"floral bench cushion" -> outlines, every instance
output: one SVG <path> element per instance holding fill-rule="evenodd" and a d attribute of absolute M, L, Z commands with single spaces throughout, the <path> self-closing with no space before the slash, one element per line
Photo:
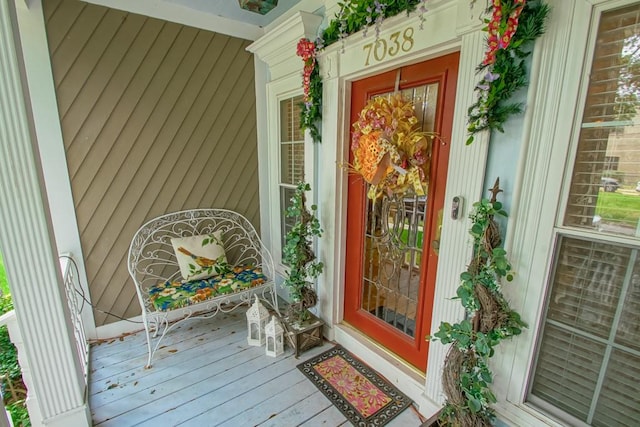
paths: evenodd
<path fill-rule="evenodd" d="M 228 273 L 203 279 L 184 282 L 180 280 L 166 281 L 148 289 L 150 299 L 156 310 L 161 311 L 169 311 L 205 301 L 221 295 L 234 293 L 263 284 L 267 279 L 260 268 L 255 268 L 251 266 L 239 266 L 234 268 Z"/>

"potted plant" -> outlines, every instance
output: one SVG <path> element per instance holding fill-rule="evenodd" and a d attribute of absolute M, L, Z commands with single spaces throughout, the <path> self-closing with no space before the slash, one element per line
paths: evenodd
<path fill-rule="evenodd" d="M 284 263 L 288 268 L 283 286 L 288 288 L 292 303 L 289 309 L 289 318 L 301 322 L 308 319 L 310 315 L 308 308 L 313 307 L 317 302 L 317 296 L 312 281 L 323 271 L 323 263 L 316 261 L 316 256 L 312 249 L 313 237 L 320 237 L 323 231 L 316 216 L 317 205 L 312 205 L 307 209 L 305 192 L 310 190 L 310 184 L 301 182 L 297 186 L 296 190 L 287 209 L 286 214 L 287 218 L 295 218 L 295 223 L 286 236 L 286 243 L 283 251 Z"/>

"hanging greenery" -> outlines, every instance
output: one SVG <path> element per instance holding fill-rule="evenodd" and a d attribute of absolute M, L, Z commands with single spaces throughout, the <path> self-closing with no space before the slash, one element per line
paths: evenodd
<path fill-rule="evenodd" d="M 321 137 L 318 126 L 321 119 L 322 103 L 322 83 L 316 58 L 317 52 L 326 47 L 340 41 L 344 43 L 345 38 L 363 29 L 363 36 L 367 35 L 369 28 L 373 26 L 377 37 L 380 31 L 380 25 L 385 18 L 392 17 L 404 11 L 408 14 L 420 4 L 420 20 L 425 21 L 422 15 L 426 10 L 426 0 L 349 0 L 338 4 L 340 9 L 333 19 L 315 42 L 302 38 L 298 44 L 297 53 L 304 61 L 303 81 L 304 97 L 304 103 L 301 113 L 301 129 L 308 129 L 314 141 L 320 143 Z"/>
<path fill-rule="evenodd" d="M 477 93 L 477 101 L 468 108 L 468 134 L 467 145 L 472 143 L 476 134 L 487 129 L 504 132 L 503 125 L 510 116 L 521 113 L 523 106 L 519 103 L 508 103 L 516 91 L 527 85 L 525 58 L 531 54 L 529 44 L 544 33 L 545 21 L 550 8 L 539 0 L 492 0 L 491 5 L 486 12 L 492 18 L 487 20 L 485 30 L 488 34 L 487 41 L 487 49 L 484 60 L 477 68 L 478 73 L 485 73 L 475 89 Z"/>
<path fill-rule="evenodd" d="M 503 125 L 510 116 L 522 112 L 522 104 L 508 102 L 515 92 L 527 84 L 525 58 L 530 55 L 529 44 L 544 33 L 544 24 L 550 8 L 540 0 L 492 0 L 486 12 L 492 18 L 486 20 L 487 48 L 483 62 L 477 68 L 478 74 L 485 73 L 476 87 L 478 99 L 468 110 L 468 137 L 466 144 L 472 144 L 475 134 L 488 129 L 504 132 Z M 343 43 L 342 52 L 346 37 L 362 30 L 365 37 L 372 26 L 377 39 L 383 19 L 405 12 L 408 14 L 420 6 L 420 28 L 422 30 L 427 0 L 348 0 L 337 4 L 341 8 L 315 42 L 302 38 L 298 45 L 298 54 L 304 61 L 303 83 L 305 98 L 301 114 L 301 129 L 308 129 L 315 143 L 321 141 L 319 126 L 322 108 L 322 82 L 316 57 L 320 50 L 337 42 Z"/>
<path fill-rule="evenodd" d="M 490 200 L 485 199 L 476 203 L 470 217 L 472 224 L 470 232 L 473 238 L 473 257 L 466 271 L 460 275 L 461 283 L 456 293 L 467 314 L 467 319 L 455 324 L 442 322 L 437 332 L 427 339 L 438 340 L 444 344 L 451 344 L 443 369 L 443 388 L 447 398 L 440 417 L 441 425 L 462 426 L 491 426 L 495 415 L 490 405 L 497 401 L 490 387 L 493 381 L 493 376 L 488 364 L 489 359 L 494 353 L 495 348 L 502 340 L 518 335 L 526 325 L 521 319 L 519 314 L 511 309 L 501 291 L 500 282 L 502 278 L 512 281 L 513 274 L 504 249 L 500 247 L 501 239 L 497 224 L 494 219 L 495 215 L 507 216 L 500 203 L 494 198 L 498 191 L 499 180 L 494 187 L 494 197 Z"/>
<path fill-rule="evenodd" d="M 322 104 L 322 83 L 316 58 L 316 44 L 308 39 L 304 38 L 299 40 L 297 47 L 297 55 L 301 57 L 304 61 L 303 76 L 303 104 L 301 112 L 301 129 L 308 129 L 314 142 L 320 142 L 320 132 L 316 124 L 321 120 Z"/>

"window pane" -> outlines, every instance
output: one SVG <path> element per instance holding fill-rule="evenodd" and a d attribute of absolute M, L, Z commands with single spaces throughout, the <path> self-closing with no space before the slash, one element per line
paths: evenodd
<path fill-rule="evenodd" d="M 299 182 L 304 181 L 304 142 L 294 142 L 292 143 L 285 143 L 281 144 L 281 183 L 284 184 L 297 185 Z"/>
<path fill-rule="evenodd" d="M 286 210 L 295 191 L 295 186 L 300 182 L 304 182 L 304 157 L 305 153 L 303 132 L 300 129 L 300 116 L 303 99 L 302 95 L 280 101 L 280 171 L 279 182 L 280 202 L 279 206 L 280 210 L 281 224 L 280 230 L 281 236 L 281 250 L 285 247 L 286 235 L 292 226 L 294 218 L 286 218 Z"/>
<path fill-rule="evenodd" d="M 287 99 L 280 101 L 280 138 L 281 142 L 302 141 L 304 138 L 303 133 L 300 129 L 300 122 L 301 108 L 303 101 L 303 96 L 298 96 L 296 97 Z"/>
<path fill-rule="evenodd" d="M 593 422 L 593 426 L 629 426 L 638 425 L 638 418 L 640 414 L 640 383 L 637 379 L 640 375 L 640 357 L 620 350 L 613 350 L 601 394 Z"/>
<path fill-rule="evenodd" d="M 288 207 L 291 203 L 291 199 L 295 193 L 295 188 L 281 187 L 280 192 L 281 221 L 281 247 L 283 251 L 286 244 L 286 236 L 289 231 L 293 228 L 295 222 L 295 218 L 291 218 L 286 216 L 286 211 Z M 282 252 L 282 257 L 284 260 L 284 252 Z"/>
<path fill-rule="evenodd" d="M 588 416 L 603 358 L 605 346 L 576 334 L 551 325 L 546 324 L 544 334 L 544 338 L 541 342 L 535 376 L 531 391 L 533 395 L 548 402 L 581 420 L 586 421 Z"/>
<path fill-rule="evenodd" d="M 550 295 L 547 317 L 562 324 L 606 339 L 610 333 L 620 294 L 629 261 L 630 249 L 612 245 L 565 237 L 561 242 Z"/>
<path fill-rule="evenodd" d="M 640 262 L 636 259 L 630 281 L 619 322 L 617 329 L 616 343 L 620 344 L 640 352 Z M 640 393 L 637 395 L 640 397 Z M 640 407 L 640 403 L 637 405 Z"/>
<path fill-rule="evenodd" d="M 588 90 L 564 223 L 565 225 L 591 229 L 600 232 L 640 237 L 640 125 L 639 109 L 640 81 L 640 16 L 638 5 L 602 14 L 590 77 L 590 85 Z"/>
<path fill-rule="evenodd" d="M 561 237 L 556 254 L 556 261 L 548 299 L 547 311 L 537 357 L 537 362 L 531 388 L 532 395 L 591 425 L 611 426 L 628 424 L 613 422 L 612 405 L 632 407 L 623 415 L 617 414 L 615 420 L 629 416 L 640 418 L 640 407 L 635 397 L 640 395 L 624 393 L 627 377 L 640 375 L 640 365 L 630 368 L 625 367 L 637 354 L 640 325 L 640 282 L 639 249 L 610 243 L 571 237 Z M 634 384 L 626 388 L 639 387 Z"/>

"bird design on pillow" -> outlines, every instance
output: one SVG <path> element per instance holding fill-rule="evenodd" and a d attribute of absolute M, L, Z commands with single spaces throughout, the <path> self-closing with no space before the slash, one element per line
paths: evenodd
<path fill-rule="evenodd" d="M 194 260 L 196 264 L 201 267 L 206 268 L 214 266 L 217 262 L 217 260 L 213 260 L 208 258 L 196 255 L 191 252 L 183 247 L 178 247 L 178 251 L 188 256 Z"/>
<path fill-rule="evenodd" d="M 224 253 L 216 259 L 212 259 L 197 255 L 185 248 L 181 246 L 176 249 L 183 254 L 193 259 L 196 265 L 189 263 L 189 276 L 185 279 L 189 280 L 195 276 L 204 273 L 211 275 L 214 271 L 217 274 L 225 274 L 231 271 L 231 269 L 226 260 L 226 257 Z"/>

